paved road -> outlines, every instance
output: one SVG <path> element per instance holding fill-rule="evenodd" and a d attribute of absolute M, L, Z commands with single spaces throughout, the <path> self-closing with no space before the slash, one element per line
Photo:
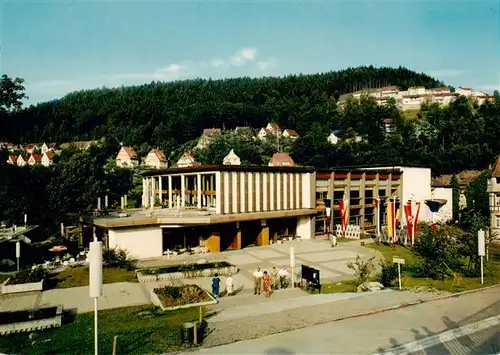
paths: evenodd
<path fill-rule="evenodd" d="M 198 350 L 197 354 L 251 354 L 280 355 L 309 354 L 373 354 L 377 353 L 414 354 L 494 354 L 500 347 L 499 341 L 500 335 L 500 287 L 448 299 L 431 302 L 387 312 L 325 324 L 222 346 Z M 400 348 L 406 344 L 405 348 Z"/>

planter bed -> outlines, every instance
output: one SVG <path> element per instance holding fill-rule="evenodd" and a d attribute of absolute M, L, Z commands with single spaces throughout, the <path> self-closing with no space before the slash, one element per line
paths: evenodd
<path fill-rule="evenodd" d="M 238 268 L 224 261 L 222 262 L 212 262 L 199 264 L 195 263 L 186 265 L 176 265 L 159 268 L 153 268 L 138 270 L 136 275 L 140 283 L 150 282 L 174 280 L 203 277 L 211 277 L 216 273 L 222 276 L 226 276 L 230 274 L 234 274 L 238 272 Z"/>
<path fill-rule="evenodd" d="M 197 285 L 186 285 L 182 286 L 164 286 L 156 288 L 151 291 L 151 297 L 152 303 L 159 307 L 164 311 L 177 310 L 175 309 L 187 308 L 210 305 L 218 303 L 218 301 L 210 294 Z"/>
<path fill-rule="evenodd" d="M 0 335 L 23 332 L 29 332 L 35 330 L 40 330 L 57 327 L 60 327 L 62 322 L 62 314 L 63 306 L 58 306 L 56 307 L 45 307 L 35 310 L 26 310 L 10 312 L 0 312 Z"/>
<path fill-rule="evenodd" d="M 24 283 L 16 284 L 9 284 L 12 278 L 8 278 L 3 284 L 1 289 L 1 293 L 4 294 L 18 293 L 23 292 L 42 291 L 43 289 L 43 280 L 42 280 L 38 282 Z"/>

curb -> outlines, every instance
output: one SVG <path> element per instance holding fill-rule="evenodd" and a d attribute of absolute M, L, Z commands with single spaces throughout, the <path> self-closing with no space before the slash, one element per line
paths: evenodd
<path fill-rule="evenodd" d="M 418 305 L 451 298 L 459 297 L 465 295 L 495 288 L 500 288 L 500 284 L 489 286 L 482 288 L 459 292 L 449 295 L 439 296 L 426 300 L 419 300 L 407 303 L 400 304 L 367 312 L 350 315 L 337 318 L 324 322 L 315 323 L 305 326 L 291 329 L 296 330 L 318 325 L 336 322 L 349 319 L 363 317 L 405 308 Z M 252 338 L 210 346 L 203 346 L 203 344 L 199 347 L 189 349 L 179 352 L 168 353 L 170 354 L 203 353 L 203 349 L 208 349 L 248 340 L 258 339 L 259 337 Z M 268 335 L 273 335 L 285 333 L 292 330 L 282 330 Z"/>

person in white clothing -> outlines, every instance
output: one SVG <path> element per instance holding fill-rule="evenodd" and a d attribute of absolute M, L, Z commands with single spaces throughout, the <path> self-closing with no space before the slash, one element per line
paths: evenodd
<path fill-rule="evenodd" d="M 260 267 L 258 267 L 256 271 L 255 270 L 253 274 L 254 280 L 254 295 L 260 295 L 261 291 L 262 283 L 263 273 L 260 269 Z"/>
<path fill-rule="evenodd" d="M 282 289 L 286 287 L 286 279 L 287 281 L 288 272 L 283 265 L 279 271 L 278 270 L 278 274 L 280 281 L 280 288 Z"/>
<path fill-rule="evenodd" d="M 233 289 L 233 279 L 231 275 L 229 275 L 226 279 L 225 283 L 226 287 L 226 292 L 228 296 L 232 295 L 234 290 Z"/>

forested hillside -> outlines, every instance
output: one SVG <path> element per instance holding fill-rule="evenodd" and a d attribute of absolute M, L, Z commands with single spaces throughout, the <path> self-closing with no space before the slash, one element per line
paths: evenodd
<path fill-rule="evenodd" d="M 311 75 L 293 75 L 282 78 L 240 78 L 220 80 L 193 80 L 170 83 L 155 83 L 139 86 L 110 89 L 97 89 L 72 93 L 59 100 L 33 106 L 12 115 L 0 128 L 2 138 L 9 141 L 24 142 L 53 141 L 59 143 L 72 140 L 98 139 L 108 135 L 119 141 L 136 146 L 146 143 L 168 150 L 199 136 L 203 128 L 209 127 L 262 126 L 271 121 L 293 128 L 301 135 L 305 134 L 315 122 L 327 127 L 334 126 L 336 116 L 335 103 L 340 95 L 363 87 L 380 86 L 385 84 L 398 85 L 404 88 L 419 85 L 430 87 L 443 86 L 440 82 L 424 74 L 418 74 L 405 68 L 386 68 L 360 67 L 334 72 Z"/>

